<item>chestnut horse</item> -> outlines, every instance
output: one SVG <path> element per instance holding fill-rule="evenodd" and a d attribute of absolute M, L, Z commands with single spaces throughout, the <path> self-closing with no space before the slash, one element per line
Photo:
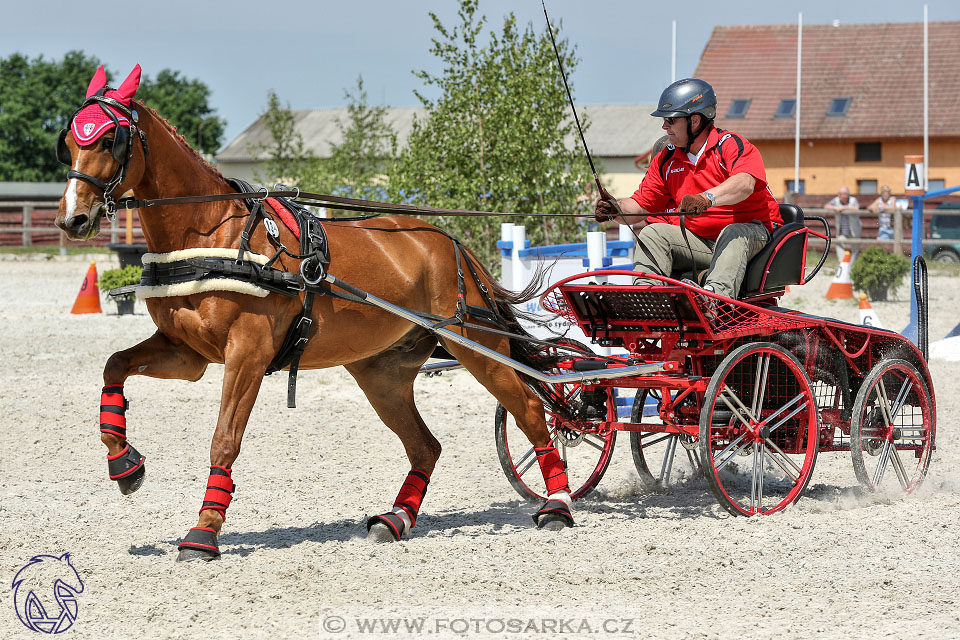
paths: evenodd
<path fill-rule="evenodd" d="M 210 474 L 197 524 L 180 543 L 178 560 L 219 558 L 218 538 L 232 494 L 232 469 L 265 372 L 281 346 L 291 323 L 303 307 L 303 299 L 272 293 L 263 297 L 227 291 L 209 291 L 174 297 L 151 297 L 145 302 L 158 330 L 143 342 L 110 356 L 104 368 L 101 401 L 101 439 L 107 447 L 110 474 L 125 494 L 135 491 L 143 481 L 143 457 L 127 442 L 123 383 L 132 375 L 197 381 L 211 362 L 224 365 L 220 410 L 210 449 Z M 533 518 L 538 526 L 554 529 L 572 525 L 566 474 L 546 429 L 543 403 L 516 371 L 378 308 L 323 295 L 316 297 L 307 347 L 299 363 L 302 370 L 342 366 L 352 375 L 383 422 L 400 438 L 411 466 L 392 510 L 369 519 L 368 536 L 376 540 L 396 540 L 409 534 L 442 448 L 415 407 L 413 386 L 420 367 L 440 343 L 508 410 L 536 450 L 551 498 Z M 86 99 L 58 140 L 58 157 L 71 167 L 55 223 L 72 239 L 89 239 L 98 233 L 101 219 L 117 195 L 132 190 L 137 199 L 235 193 L 235 189 L 207 163 L 156 112 L 133 100 L 140 78 L 139 64 L 117 90 L 110 89 L 101 66 L 90 83 Z M 343 281 L 397 305 L 447 318 L 457 310 L 458 270 L 453 241 L 434 227 L 411 218 L 384 217 L 352 221 L 323 220 L 332 258 L 330 269 Z M 158 207 L 141 211 L 141 225 L 149 251 L 160 254 L 197 248 L 238 248 L 249 213 L 241 200 Z M 511 338 L 455 325 L 446 327 L 502 354 L 511 355 Z M 517 327 L 508 305 L 521 299 L 504 290 L 481 267 L 478 277 L 493 295 L 499 312 Z M 249 241 L 253 252 L 272 256 L 265 225 L 256 225 Z M 483 306 L 483 295 L 470 276 L 466 277 L 466 304 Z M 296 275 L 299 261 L 285 255 L 274 266 Z M 280 239 L 287 247 L 297 247 L 295 236 L 281 225 Z M 534 356 L 525 363 L 537 367 Z"/>

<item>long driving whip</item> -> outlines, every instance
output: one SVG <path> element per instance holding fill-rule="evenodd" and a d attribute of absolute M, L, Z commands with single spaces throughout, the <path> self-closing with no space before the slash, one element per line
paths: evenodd
<path fill-rule="evenodd" d="M 555 39 L 545 4 L 545 0 L 541 0 L 548 31 L 555 53 L 561 76 L 579 135 L 588 161 L 597 186 L 600 198 L 616 203 L 616 199 L 610 194 L 606 190 L 601 183 L 586 142 L 582 128 L 568 84 L 559 52 Z M 621 212 L 620 216 L 623 221 L 631 230 L 631 231 L 639 243 L 639 237 Z M 619 206 L 615 205 L 618 210 Z"/>

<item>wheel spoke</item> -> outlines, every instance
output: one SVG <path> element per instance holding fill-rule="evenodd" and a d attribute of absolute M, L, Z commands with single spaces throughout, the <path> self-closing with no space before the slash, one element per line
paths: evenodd
<path fill-rule="evenodd" d="M 517 470 L 519 476 L 522 477 L 533 465 L 537 460 L 534 448 L 532 447 L 513 465 Z M 521 464 L 528 458 L 533 456 L 527 464 L 521 468 Z"/>
<path fill-rule="evenodd" d="M 724 387 L 718 396 L 741 422 L 748 427 L 750 427 L 750 420 L 756 421 L 756 417 L 743 403 L 740 399 L 728 386 L 724 385 Z M 735 401 L 739 408 L 733 406 L 725 395 L 728 395 Z M 749 420 L 745 419 L 741 413 L 741 411 L 746 414 Z"/>
<path fill-rule="evenodd" d="M 759 366 L 757 368 L 754 390 L 754 394 L 752 406 L 752 414 L 755 416 L 760 415 L 760 411 L 763 405 L 763 399 L 765 394 L 767 382 L 769 374 L 770 358 L 770 354 L 763 354 L 760 358 Z"/>
<path fill-rule="evenodd" d="M 757 499 L 758 477 L 760 473 L 758 473 L 758 455 L 759 451 L 757 443 L 753 442 L 753 451 L 752 455 L 753 459 L 752 464 L 753 468 L 752 470 L 751 485 L 750 508 L 751 512 L 754 512 Z M 762 465 L 760 465 L 761 472 L 762 472 Z M 755 510 L 759 510 L 758 506 Z"/>
<path fill-rule="evenodd" d="M 715 463 L 722 455 L 731 449 L 744 438 L 748 434 L 744 433 L 733 442 L 725 449 L 716 456 L 714 458 L 715 468 L 718 472 L 731 460 L 735 457 L 751 443 L 748 442 L 744 444 L 735 450 L 724 460 L 718 464 Z"/>
<path fill-rule="evenodd" d="M 874 487 L 879 487 L 883 477 L 889 457 L 889 449 L 892 443 L 889 441 L 885 441 L 879 456 L 878 465 L 874 475 L 873 481 Z"/>
<path fill-rule="evenodd" d="M 674 436 L 668 433 L 664 434 L 651 433 L 641 437 L 641 441 L 645 436 L 653 435 L 658 435 L 659 437 L 649 442 L 642 443 L 643 448 L 647 448 L 657 444 Z"/>
<path fill-rule="evenodd" d="M 905 385 L 902 389 L 894 403 L 891 416 L 894 421 L 898 417 L 901 410 L 906 403 L 908 396 L 913 389 L 913 385 L 912 381 Z"/>
<path fill-rule="evenodd" d="M 586 444 L 593 447 L 599 451 L 603 451 L 605 445 L 605 441 L 598 436 L 592 434 L 588 434 L 584 436 L 583 441 Z M 595 442 L 592 438 L 596 438 L 600 442 Z"/>
<path fill-rule="evenodd" d="M 764 475 L 763 471 L 764 465 L 764 457 L 766 454 L 764 443 L 759 443 L 758 447 L 759 449 L 759 467 L 758 490 L 757 513 L 762 512 L 763 496 L 763 485 Z"/>
<path fill-rule="evenodd" d="M 894 442 L 890 442 L 890 447 L 892 455 L 894 469 L 902 488 L 906 491 L 909 487 L 909 482 L 906 471 Z"/>
<path fill-rule="evenodd" d="M 662 486 L 668 483 L 671 472 L 677 444 L 679 441 L 679 436 L 673 436 L 667 444 L 667 448 L 662 462 L 659 480 Z"/>
<path fill-rule="evenodd" d="M 778 455 L 776 456 L 768 452 L 767 456 L 775 463 L 789 476 L 796 482 L 802 474 L 802 469 L 791 459 L 787 455 L 782 449 L 769 439 L 765 439 L 764 443 L 776 452 Z M 785 461 L 793 470 L 793 472 L 784 465 Z"/>
<path fill-rule="evenodd" d="M 804 394 L 798 394 L 765 419 L 764 422 L 768 423 L 797 402 L 804 397 Z M 805 402 L 795 409 L 789 414 L 773 425 L 769 427 L 771 433 L 782 425 L 788 420 L 807 407 L 807 403 Z"/>

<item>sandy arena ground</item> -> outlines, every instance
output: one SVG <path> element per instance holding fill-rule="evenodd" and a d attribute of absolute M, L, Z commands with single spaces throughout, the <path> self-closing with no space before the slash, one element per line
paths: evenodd
<path fill-rule="evenodd" d="M 139 301 L 136 316 L 117 317 L 112 301 L 104 304 L 105 315 L 68 315 L 88 264 L 81 259 L 32 260 L 24 257 L 0 262 L 0 378 L 0 582 L 7 584 L 32 555 L 70 552 L 85 586 L 69 638 L 251 638 L 437 637 L 872 638 L 960 638 L 960 365 L 942 358 L 931 361 L 938 406 L 938 447 L 920 495 L 904 499 L 860 495 L 848 454 L 821 454 L 806 496 L 782 514 L 755 519 L 732 518 L 715 502 L 704 481 L 694 481 L 663 496 L 640 489 L 624 435 L 597 493 L 575 504 L 576 527 L 556 534 L 535 530 L 529 518 L 535 507 L 520 500 L 501 473 L 493 440 L 494 400 L 464 371 L 418 381 L 418 406 L 444 447 L 413 538 L 400 544 L 376 545 L 365 541 L 365 518 L 388 507 L 409 467 L 398 440 L 381 424 L 348 374 L 341 369 L 301 373 L 297 410 L 285 409 L 286 374 L 266 378 L 233 473 L 238 487 L 221 540 L 221 562 L 175 564 L 176 543 L 195 522 L 207 474 L 209 445 L 218 410 L 222 367 L 212 365 L 199 383 L 133 378 L 127 382 L 129 439 L 148 458 L 146 483 L 138 493 L 124 497 L 108 479 L 97 423 L 101 370 L 108 356 L 151 335 L 154 325 Z M 931 276 L 931 342 L 942 337 L 960 321 L 960 282 L 955 274 Z M 857 323 L 856 302 L 824 300 L 830 274 L 785 296 L 784 305 Z M 0 606 L 0 638 L 35 638 L 14 615 L 13 591 L 7 590 Z M 908 320 L 907 286 L 890 302 L 873 304 L 884 325 L 900 329 Z M 391 617 L 399 622 L 395 633 L 384 633 Z"/>

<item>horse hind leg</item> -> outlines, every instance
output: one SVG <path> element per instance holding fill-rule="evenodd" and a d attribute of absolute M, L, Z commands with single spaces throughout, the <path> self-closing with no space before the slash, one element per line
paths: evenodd
<path fill-rule="evenodd" d="M 547 489 L 547 500 L 532 517 L 538 528 L 554 531 L 573 526 L 574 522 L 571 510 L 572 502 L 565 466 L 552 441 L 546 425 L 543 403 L 521 379 L 518 373 L 509 367 L 450 341 L 444 341 L 444 346 L 504 407 L 515 419 L 518 426 L 533 446 Z M 492 338 L 487 333 L 469 336 L 502 353 L 510 353 L 506 339 Z"/>
<path fill-rule="evenodd" d="M 436 346 L 436 339 L 424 332 L 415 331 L 389 350 L 370 358 L 345 366 L 349 373 L 353 376 L 382 421 L 400 438 L 411 466 L 391 511 L 371 517 L 368 521 L 368 539 L 378 542 L 396 541 L 408 536 L 415 524 L 427 486 L 441 452 L 440 444 L 426 426 L 415 405 L 413 387 L 420 367 Z"/>
<path fill-rule="evenodd" d="M 110 479 L 115 480 L 121 493 L 129 495 L 141 487 L 145 477 L 145 459 L 127 440 L 126 411 L 129 404 L 123 392 L 124 381 L 132 375 L 143 375 L 158 378 L 196 380 L 203 375 L 208 362 L 187 346 L 175 343 L 158 331 L 154 335 L 133 347 L 113 354 L 106 363 L 103 374 L 104 386 L 101 392 L 100 417 L 101 440 L 108 448 L 108 471 Z"/>

